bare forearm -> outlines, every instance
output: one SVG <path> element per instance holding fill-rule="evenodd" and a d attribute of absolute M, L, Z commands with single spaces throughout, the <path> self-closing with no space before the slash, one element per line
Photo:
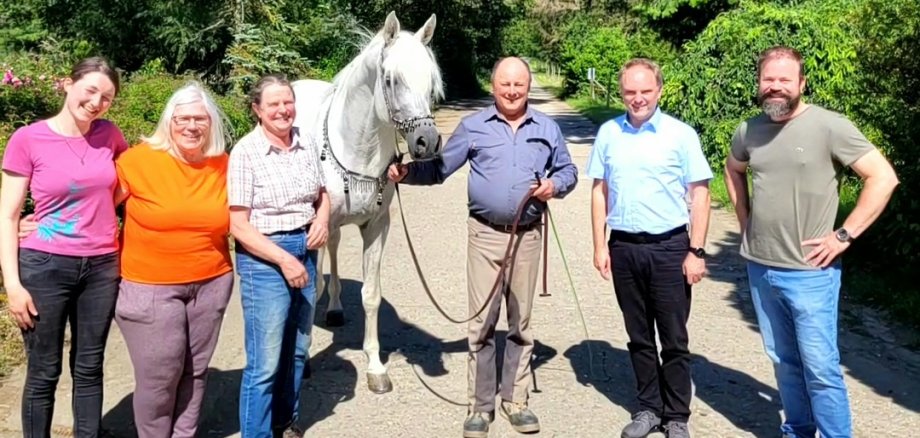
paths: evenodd
<path fill-rule="evenodd" d="M 14 219 L 9 217 L 4 217 L 0 222 L 0 270 L 2 270 L 3 280 L 7 288 L 21 285 L 18 269 L 18 218 Z"/>
<path fill-rule="evenodd" d="M 593 243 L 596 252 L 606 246 L 606 216 L 607 212 L 606 197 L 602 190 L 592 190 L 591 213 Z"/>
<path fill-rule="evenodd" d="M 691 193 L 690 222 L 690 243 L 691 247 L 698 248 L 704 247 L 710 218 L 710 211 L 711 197 L 708 187 L 702 186 L 693 189 Z"/>
<path fill-rule="evenodd" d="M 865 180 L 864 186 L 860 194 L 855 207 L 843 224 L 843 226 L 853 238 L 861 235 L 882 213 L 898 183 L 897 178 L 892 174 L 882 176 L 870 177 Z"/>
<path fill-rule="evenodd" d="M 729 196 L 731 202 L 742 230 L 745 230 L 749 217 L 749 192 L 747 182 L 747 177 L 746 173 L 740 173 L 726 168 L 725 175 L 725 183 Z"/>
<path fill-rule="evenodd" d="M 317 206 L 316 213 L 316 219 L 325 223 L 329 222 L 331 210 L 331 204 L 329 195 L 325 188 L 322 188 Z"/>
<path fill-rule="evenodd" d="M 259 232 L 248 220 L 231 220 L 231 234 L 234 238 L 237 244 L 240 244 L 251 254 L 280 266 L 284 258 L 290 254 L 275 244 L 264 235 Z"/>

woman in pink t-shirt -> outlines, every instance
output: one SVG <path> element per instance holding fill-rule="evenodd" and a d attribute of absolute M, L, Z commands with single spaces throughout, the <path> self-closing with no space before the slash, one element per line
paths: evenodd
<path fill-rule="evenodd" d="M 128 147 L 123 135 L 113 123 L 99 119 L 110 107 L 119 87 L 119 75 L 103 58 L 89 58 L 75 65 L 64 86 L 66 96 L 62 110 L 55 116 L 18 129 L 10 139 L 3 157 L 0 196 L 0 265 L 9 300 L 9 310 L 22 330 L 27 356 L 27 373 L 22 402 L 22 429 L 25 437 L 50 437 L 55 390 L 61 372 L 65 325 L 70 322 L 72 343 L 70 357 L 73 383 L 74 435 L 80 437 L 98 437 L 100 432 L 103 386 L 103 356 L 119 285 L 117 226 L 113 196 L 116 183 L 114 159 Z M 38 229 L 20 242 L 17 237 L 21 210 L 28 190 L 34 199 Z"/>

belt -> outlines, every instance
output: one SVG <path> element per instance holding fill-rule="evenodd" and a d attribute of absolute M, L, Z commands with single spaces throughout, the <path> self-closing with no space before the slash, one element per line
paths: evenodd
<path fill-rule="evenodd" d="M 493 229 L 493 230 L 505 233 L 511 233 L 513 226 L 509 225 L 492 223 L 482 216 L 478 214 L 470 212 L 470 217 L 487 226 Z M 525 224 L 518 224 L 517 229 L 518 232 L 524 232 L 539 228 L 543 224 L 538 220 L 531 223 Z"/>
<path fill-rule="evenodd" d="M 265 234 L 267 236 L 283 235 L 292 234 L 296 234 L 308 232 L 311 224 L 309 222 L 308 224 L 289 230 L 285 230 L 277 231 Z"/>
<path fill-rule="evenodd" d="M 688 228 L 685 224 L 681 226 L 659 234 L 652 234 L 644 232 L 636 233 L 632 233 L 616 230 L 611 230 L 610 235 L 610 241 L 620 241 L 638 244 L 655 243 L 661 242 L 669 239 L 674 236 L 687 232 Z"/>

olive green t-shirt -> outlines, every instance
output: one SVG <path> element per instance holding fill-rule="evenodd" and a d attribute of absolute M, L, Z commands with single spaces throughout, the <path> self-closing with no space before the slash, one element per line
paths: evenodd
<path fill-rule="evenodd" d="M 799 115 L 788 121 L 775 122 L 763 113 L 744 122 L 736 129 L 732 142 L 731 152 L 735 159 L 747 163 L 752 170 L 753 182 L 750 218 L 742 240 L 741 255 L 749 260 L 769 266 L 796 269 L 815 269 L 806 263 L 805 256 L 812 248 L 801 246 L 803 241 L 828 235 L 833 229 L 839 203 L 838 186 L 841 170 L 875 148 L 855 126 L 842 115 L 811 104 Z"/>

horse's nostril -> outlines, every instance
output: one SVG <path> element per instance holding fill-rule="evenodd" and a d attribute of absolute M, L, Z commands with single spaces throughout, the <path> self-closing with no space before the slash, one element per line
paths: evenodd
<path fill-rule="evenodd" d="M 420 136 L 416 141 L 416 144 L 419 148 L 424 149 L 428 146 L 427 145 L 425 138 Z"/>

